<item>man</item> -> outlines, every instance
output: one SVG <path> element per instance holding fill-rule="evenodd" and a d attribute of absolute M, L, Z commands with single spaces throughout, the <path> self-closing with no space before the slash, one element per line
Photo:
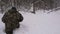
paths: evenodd
<path fill-rule="evenodd" d="M 23 16 L 17 11 L 15 7 L 12 7 L 9 11 L 8 9 L 8 13 L 7 11 L 2 18 L 2 22 L 5 23 L 5 30 L 6 34 L 13 34 L 13 30 L 17 28 L 19 28 L 20 24 L 19 26 L 19 22 L 22 22 L 23 20 Z"/>

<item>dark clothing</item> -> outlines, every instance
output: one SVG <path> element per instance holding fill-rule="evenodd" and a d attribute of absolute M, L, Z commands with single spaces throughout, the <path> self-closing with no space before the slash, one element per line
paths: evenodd
<path fill-rule="evenodd" d="M 8 10 L 10 11 L 6 12 L 2 18 L 2 20 L 4 23 L 9 22 L 21 22 L 23 20 L 23 16 L 18 12 L 13 10 Z"/>
<path fill-rule="evenodd" d="M 23 20 L 23 16 L 17 11 L 13 9 L 9 9 L 11 10 L 8 10 L 8 12 L 6 12 L 2 18 L 2 22 L 5 23 L 5 30 L 9 32 L 10 31 L 11 31 L 16 28 L 18 27 L 20 21 L 21 23 Z"/>

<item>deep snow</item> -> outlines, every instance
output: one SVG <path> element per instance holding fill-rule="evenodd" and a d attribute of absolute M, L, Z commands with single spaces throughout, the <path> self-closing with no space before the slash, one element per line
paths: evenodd
<path fill-rule="evenodd" d="M 21 24 L 21 27 L 18 29 L 14 30 L 14 34 L 60 34 L 60 11 L 59 13 L 60 10 L 56 12 L 52 12 L 48 14 L 46 13 L 42 13 L 44 12 L 40 11 L 35 14 L 25 12 L 21 12 L 21 14 L 22 14 L 24 18 L 23 22 L 19 23 Z M 4 27 L 4 23 L 2 23 L 1 19 L 3 15 L 1 13 L 0 15 L 0 34 L 5 34 L 3 30 L 4 30 L 5 26 Z"/>

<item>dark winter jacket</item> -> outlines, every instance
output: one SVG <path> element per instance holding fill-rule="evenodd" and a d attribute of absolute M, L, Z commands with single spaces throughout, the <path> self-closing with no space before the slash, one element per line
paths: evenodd
<path fill-rule="evenodd" d="M 16 24 L 20 24 L 18 23 L 23 21 L 23 16 L 17 11 L 13 9 L 9 9 L 11 10 L 8 10 L 8 12 L 6 12 L 2 18 L 2 22 L 5 23 L 6 27 L 8 28 L 11 27 L 9 28 L 14 28 L 18 25 Z"/>
<path fill-rule="evenodd" d="M 7 12 L 6 12 L 2 18 L 2 21 L 5 23 L 11 21 L 9 22 L 14 22 L 18 21 L 19 22 L 23 21 L 23 17 L 18 11 L 10 10 Z"/>

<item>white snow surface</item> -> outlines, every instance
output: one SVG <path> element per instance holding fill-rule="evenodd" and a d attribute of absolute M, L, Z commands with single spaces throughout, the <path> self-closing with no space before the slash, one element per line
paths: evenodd
<path fill-rule="evenodd" d="M 21 12 L 21 11 L 19 12 L 23 15 L 24 19 L 21 23 L 20 21 L 21 26 L 20 24 L 20 28 L 19 28 L 15 30 L 14 30 L 13 34 L 60 34 L 60 10 L 56 12 L 52 12 L 48 14 L 46 13 L 42 13 L 42 11 L 39 11 L 35 14 L 25 12 Z M 0 34 L 7 34 L 4 32 L 5 26 L 5 25 L 1 20 L 1 19 L 3 15 L 4 14 L 0 14 Z"/>

